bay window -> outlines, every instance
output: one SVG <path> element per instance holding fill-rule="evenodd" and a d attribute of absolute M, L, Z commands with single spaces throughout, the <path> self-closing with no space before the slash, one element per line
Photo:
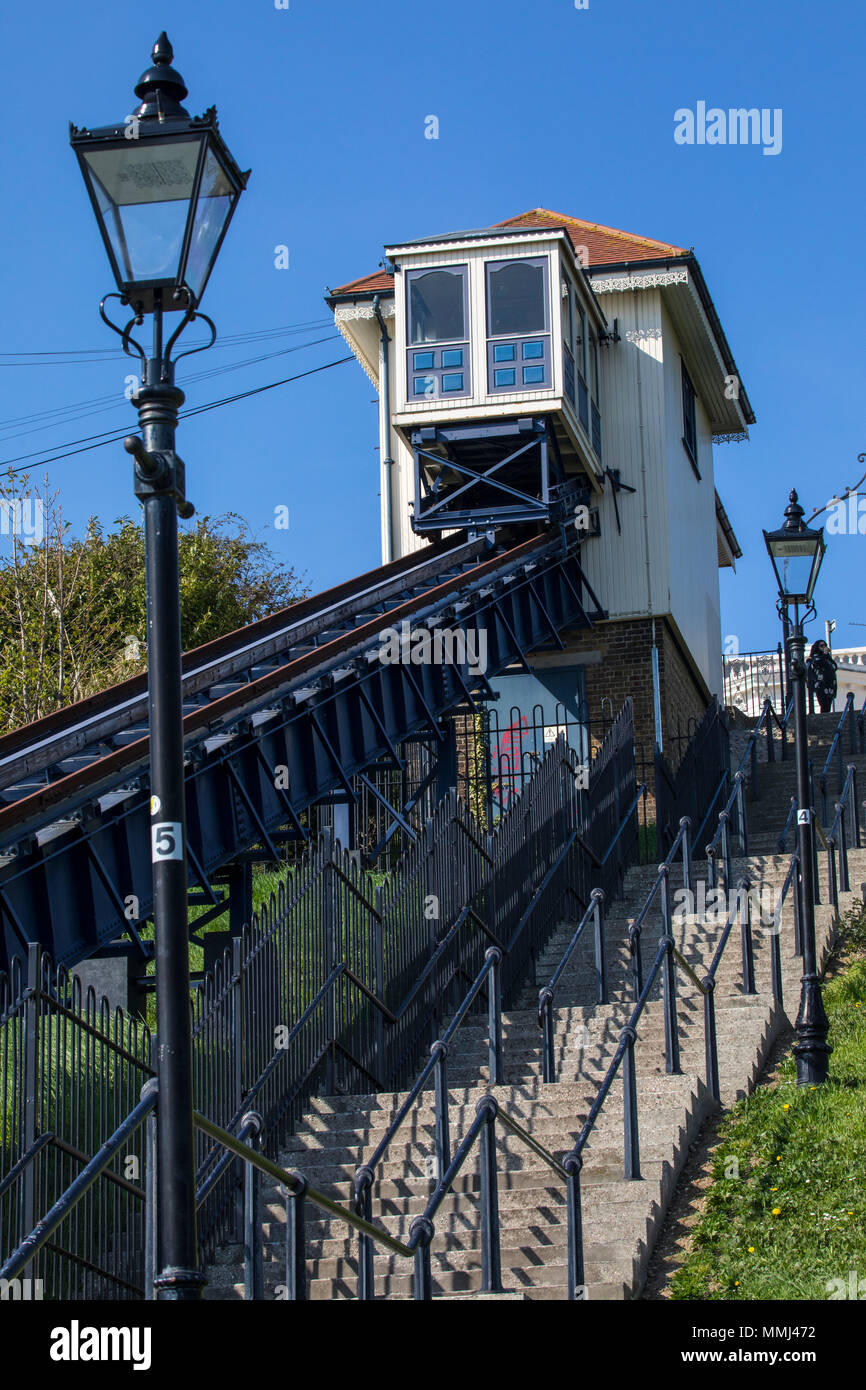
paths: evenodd
<path fill-rule="evenodd" d="M 492 393 L 550 388 L 552 381 L 548 273 L 548 257 L 488 262 L 486 266 L 488 391 Z"/>
<path fill-rule="evenodd" d="M 468 317 L 468 266 L 434 267 L 410 271 L 407 276 L 407 377 L 409 400 L 418 400 L 424 397 L 445 398 L 470 395 L 470 363 Z"/>

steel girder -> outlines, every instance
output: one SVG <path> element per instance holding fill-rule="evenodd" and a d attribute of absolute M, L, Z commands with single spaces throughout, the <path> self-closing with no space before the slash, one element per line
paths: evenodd
<path fill-rule="evenodd" d="M 407 601 L 389 612 L 185 718 L 189 882 L 215 904 L 219 901 L 210 884 L 215 871 L 254 844 L 279 858 L 273 834 L 287 825 L 301 833 L 301 811 L 338 790 L 354 801 L 351 777 L 390 754 L 396 760 L 399 741 L 423 731 L 441 740 L 440 718 L 489 688 L 488 678 L 556 639 L 562 628 L 588 626 L 603 614 L 583 575 L 577 549 L 559 536 L 531 540 Z M 15 856 L 0 870 L 0 968 L 29 941 L 40 941 L 58 962 L 71 964 L 125 934 L 137 937 L 136 927 L 151 911 L 151 863 L 147 740 L 104 759 L 104 776 L 77 803 L 47 810 L 38 822 L 23 825 Z M 423 657 L 423 631 L 453 634 L 452 660 L 437 659 L 435 640 L 428 648 L 428 660 L 412 660 L 413 650 Z M 398 660 L 383 660 L 383 632 L 408 633 Z M 471 658 L 486 646 L 484 669 Z"/>

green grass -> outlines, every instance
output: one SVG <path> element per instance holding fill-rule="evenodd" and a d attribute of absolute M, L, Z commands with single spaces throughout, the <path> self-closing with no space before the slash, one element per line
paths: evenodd
<path fill-rule="evenodd" d="M 694 1230 L 689 1255 L 672 1280 L 671 1297 L 682 1300 L 828 1300 L 832 1280 L 842 1280 L 846 1289 L 853 1270 L 866 1296 L 866 1185 L 863 1170 L 866 1136 L 866 909 L 855 910 L 845 919 L 845 968 L 823 988 L 833 1049 L 828 1083 L 818 1088 L 798 1088 L 793 1055 L 784 1058 L 777 1079 L 735 1106 L 722 1123 L 704 1210 Z M 845 1296 L 837 1284 L 836 1297 Z"/>

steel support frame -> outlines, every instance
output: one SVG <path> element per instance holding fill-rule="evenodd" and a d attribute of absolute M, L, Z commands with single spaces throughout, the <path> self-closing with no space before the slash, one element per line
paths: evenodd
<path fill-rule="evenodd" d="M 201 887 L 240 853 L 263 841 L 274 851 L 273 831 L 299 820 L 301 812 L 339 789 L 351 788 L 352 778 L 388 756 L 396 758 L 399 744 L 414 735 L 443 737 L 440 721 L 474 694 L 490 695 L 489 678 L 551 641 L 551 631 L 588 624 L 602 612 L 587 614 L 588 591 L 576 547 L 566 551 L 556 539 L 527 557 L 413 615 L 413 624 L 439 622 L 487 636 L 487 668 L 473 674 L 468 665 L 384 663 L 371 641 L 320 673 L 295 678 L 283 691 L 263 693 L 260 705 L 234 721 L 231 741 L 206 751 L 203 737 L 188 742 L 185 751 L 188 881 Z M 139 923 L 152 913 L 148 786 L 144 768 L 138 768 L 139 788 L 129 798 L 73 826 L 71 832 L 39 848 L 31 833 L 29 848 L 0 871 L 0 918 L 5 928 L 5 954 L 21 953 L 21 937 L 40 941 L 59 963 L 72 964 L 123 934 L 129 924 L 118 907 L 131 893 L 137 897 Z M 115 888 L 111 893 L 94 866 L 94 853 Z M 255 723 L 256 708 L 275 711 L 266 721 Z M 277 768 L 287 769 L 287 786 L 278 785 Z M 125 770 L 117 779 L 128 785 L 131 773 Z"/>

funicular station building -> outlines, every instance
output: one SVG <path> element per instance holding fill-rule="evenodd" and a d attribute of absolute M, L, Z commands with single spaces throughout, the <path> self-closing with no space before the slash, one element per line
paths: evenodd
<path fill-rule="evenodd" d="M 525 740 L 542 721 L 547 732 L 572 722 L 593 729 L 632 695 L 637 739 L 677 757 L 669 742 L 671 731 L 693 728 L 714 696 L 723 697 L 718 568 L 733 567 L 741 551 L 716 486 L 713 444 L 747 439 L 754 414 L 694 251 L 536 208 L 492 226 L 390 244 L 378 271 L 334 288 L 327 297 L 338 327 L 379 393 L 383 560 L 403 555 L 454 529 L 524 533 L 533 526 L 576 525 L 582 532 L 581 564 L 606 616 L 590 628 L 566 634 L 564 651 L 530 657 L 531 676 L 519 668 L 498 679 L 496 721 L 504 757 L 515 757 L 518 724 Z"/>

